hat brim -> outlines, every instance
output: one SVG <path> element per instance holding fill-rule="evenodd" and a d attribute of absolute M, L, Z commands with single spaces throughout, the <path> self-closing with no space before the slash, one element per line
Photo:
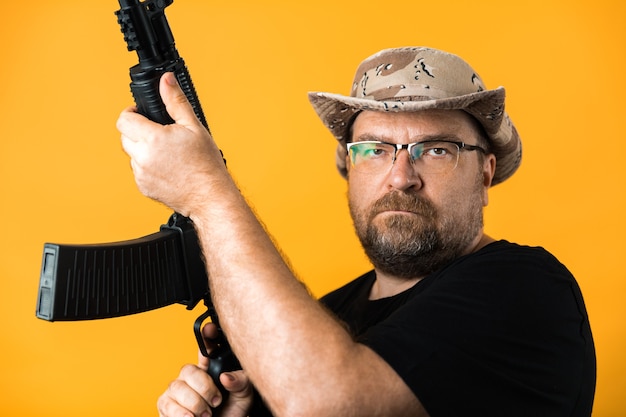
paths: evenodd
<path fill-rule="evenodd" d="M 314 109 L 324 124 L 339 142 L 336 157 L 337 167 L 344 178 L 347 174 L 345 158 L 346 154 L 345 145 L 348 138 L 350 126 L 356 114 L 364 110 L 391 112 L 414 112 L 432 109 L 453 110 L 463 110 L 470 114 L 483 126 L 492 151 L 496 157 L 496 171 L 491 185 L 498 184 L 512 175 L 517 169 L 521 161 L 521 142 L 515 128 L 504 110 L 505 92 L 503 86 L 496 89 L 482 91 L 454 97 L 434 99 L 426 97 L 415 97 L 397 98 L 389 100 L 375 100 L 322 92 L 312 92 L 307 95 Z"/>

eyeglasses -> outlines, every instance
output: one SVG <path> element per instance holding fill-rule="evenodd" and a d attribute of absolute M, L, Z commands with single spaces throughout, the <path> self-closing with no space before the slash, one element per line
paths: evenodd
<path fill-rule="evenodd" d="M 364 141 L 348 143 L 347 148 L 353 168 L 359 172 L 371 174 L 380 174 L 388 171 L 394 163 L 398 152 L 403 149 L 407 150 L 411 162 L 419 172 L 427 174 L 440 174 L 454 170 L 458 163 L 459 155 L 462 150 L 471 151 L 479 151 L 484 154 L 488 153 L 482 147 L 454 141 L 442 140 L 429 140 L 427 141 L 404 144 L 395 144 L 379 141 Z"/>

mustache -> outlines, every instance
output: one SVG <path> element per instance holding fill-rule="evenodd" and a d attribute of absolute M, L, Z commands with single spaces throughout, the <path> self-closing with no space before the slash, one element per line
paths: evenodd
<path fill-rule="evenodd" d="M 397 191 L 385 195 L 373 203 L 370 210 L 370 219 L 382 212 L 389 211 L 405 211 L 414 213 L 429 217 L 434 217 L 437 212 L 433 204 L 428 200 L 423 197 L 420 197 L 414 194 L 409 194 Z"/>

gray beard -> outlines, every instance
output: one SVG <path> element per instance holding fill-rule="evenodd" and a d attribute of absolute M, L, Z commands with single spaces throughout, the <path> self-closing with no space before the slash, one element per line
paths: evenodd
<path fill-rule="evenodd" d="M 372 205 L 368 214 L 357 214 L 351 205 L 350 209 L 357 234 L 368 257 L 377 270 L 396 277 L 409 279 L 425 276 L 439 269 L 464 253 L 483 227 L 482 202 L 478 198 L 464 218 L 459 220 L 449 216 L 441 216 L 431 202 L 412 194 L 401 192 L 395 192 L 386 195 Z M 374 224 L 373 219 L 378 213 L 388 210 L 397 210 L 410 211 L 418 215 L 388 215 L 380 226 Z"/>

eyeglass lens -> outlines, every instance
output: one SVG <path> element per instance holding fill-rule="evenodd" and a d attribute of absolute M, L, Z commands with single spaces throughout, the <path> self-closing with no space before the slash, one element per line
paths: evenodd
<path fill-rule="evenodd" d="M 459 153 L 459 146 L 455 143 L 451 142 L 439 141 L 416 143 L 405 145 L 397 145 L 371 141 L 373 142 L 357 142 L 349 144 L 348 147 L 352 164 L 355 169 L 365 172 L 378 173 L 388 170 L 393 164 L 399 152 L 403 149 L 408 149 L 411 161 L 416 168 L 426 173 L 439 173 L 453 170 L 457 165 Z"/>

